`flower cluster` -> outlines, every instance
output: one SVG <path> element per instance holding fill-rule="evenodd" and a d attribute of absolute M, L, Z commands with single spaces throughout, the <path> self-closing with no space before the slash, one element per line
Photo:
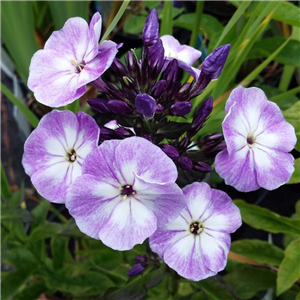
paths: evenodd
<path fill-rule="evenodd" d="M 53 107 L 66 105 L 84 94 L 86 84 L 91 83 L 100 90 L 99 98 L 88 99 L 88 103 L 96 111 L 109 117 L 111 121 L 100 128 L 94 119 L 86 113 L 54 110 L 44 116 L 25 144 L 23 163 L 26 172 L 39 193 L 51 202 L 64 203 L 82 232 L 116 250 L 129 250 L 149 238 L 151 249 L 167 264 L 182 276 L 192 280 L 200 280 L 216 274 L 225 267 L 230 246 L 230 236 L 241 224 L 241 217 L 238 209 L 224 192 L 212 188 L 206 183 L 200 182 L 206 172 L 211 172 L 213 162 L 218 173 L 231 185 L 242 191 L 254 190 L 259 188 L 274 189 L 288 181 L 293 171 L 293 157 L 288 152 L 292 150 L 296 142 L 293 127 L 285 121 L 278 107 L 267 99 L 261 90 L 254 88 L 247 89 L 240 87 L 234 89 L 226 104 L 226 115 L 223 125 L 224 139 L 222 134 L 215 133 L 195 139 L 213 109 L 213 98 L 208 98 L 194 112 L 191 123 L 170 120 L 170 116 L 184 117 L 192 111 L 191 99 L 201 94 L 210 82 L 220 76 L 231 46 L 227 44 L 216 49 L 204 60 L 200 69 L 193 67 L 193 63 L 199 59 L 201 52 L 188 46 L 182 45 L 173 37 L 168 35 L 159 37 L 159 23 L 156 10 L 151 10 L 142 33 L 143 45 L 141 60 L 133 51 L 128 52 L 125 65 L 116 56 L 119 46 L 109 40 L 98 46 L 101 29 L 101 16 L 96 12 L 89 25 L 80 18 L 70 18 L 61 30 L 53 33 L 42 50 L 38 51 L 32 58 L 28 85 L 40 102 Z M 137 263 L 129 272 L 129 276 L 140 274 L 154 259 L 138 255 Z M 193 78 L 192 82 L 181 83 L 182 72 L 188 72 Z M 106 72 L 111 72 L 115 81 L 110 80 Z"/>

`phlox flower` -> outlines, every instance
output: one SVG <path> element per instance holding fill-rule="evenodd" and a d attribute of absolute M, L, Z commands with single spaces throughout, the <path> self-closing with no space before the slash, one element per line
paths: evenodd
<path fill-rule="evenodd" d="M 24 151 L 22 163 L 26 172 L 31 178 L 33 184 L 41 195 L 51 202 L 60 203 L 64 203 L 66 198 L 67 190 L 73 181 L 82 174 L 82 165 L 85 158 L 90 151 L 97 146 L 100 131 L 97 124 L 92 117 L 83 112 L 78 112 L 76 115 L 69 111 L 60 111 L 54 110 L 43 117 L 40 121 L 38 126 L 31 134 L 26 141 L 24 147 Z"/>
<path fill-rule="evenodd" d="M 294 158 L 289 152 L 293 149 L 296 143 L 296 138 L 295 131 L 292 125 L 285 120 L 278 106 L 267 99 L 263 91 L 258 88 L 244 88 L 240 86 L 233 90 L 228 99 L 225 108 L 226 116 L 223 122 L 222 126 L 227 149 L 223 150 L 216 156 L 215 163 L 215 167 L 218 174 L 224 179 L 226 184 L 233 186 L 238 190 L 244 192 L 252 191 L 261 187 L 269 190 L 273 190 L 286 183 L 290 178 L 294 170 Z"/>
<path fill-rule="evenodd" d="M 145 139 L 140 137 L 131 137 L 123 140 L 111 140 L 105 141 L 86 158 L 83 167 L 83 175 L 75 180 L 67 195 L 66 205 L 70 213 L 74 218 L 80 230 L 91 237 L 100 240 L 106 245 L 117 250 L 128 250 L 141 243 L 155 232 L 158 224 L 163 224 L 176 217 L 184 205 L 184 197 L 181 190 L 175 183 L 177 176 L 177 170 L 175 165 L 172 161 L 161 149 Z"/>
<path fill-rule="evenodd" d="M 101 32 L 101 17 L 99 13 L 95 13 L 91 21 L 89 27 L 85 20 L 78 17 L 70 18 L 61 30 L 53 32 L 45 44 L 44 49 L 37 51 L 32 58 L 29 71 L 28 86 L 33 92 L 38 101 L 48 106 L 55 107 L 63 106 L 72 102 L 83 95 L 85 93 L 87 84 L 95 80 L 109 68 L 117 52 L 117 45 L 111 41 L 104 41 L 99 47 L 98 43 Z"/>
<path fill-rule="evenodd" d="M 201 71 L 197 69 L 192 67 L 192 66 L 197 59 L 202 55 L 201 51 L 195 49 L 195 48 L 185 45 L 181 45 L 177 39 L 170 35 L 165 35 L 160 37 L 161 40 L 163 45 L 164 50 L 164 54 L 167 62 L 176 59 L 178 62 L 179 67 L 180 67 L 190 73 L 190 75 L 191 75 L 197 79 Z"/>
<path fill-rule="evenodd" d="M 188 279 L 196 281 L 201 280 L 214 275 L 225 268 L 230 247 L 231 242 L 230 233 L 234 232 L 241 224 L 241 218 L 239 210 L 226 193 L 215 189 L 211 189 L 207 183 L 202 183 L 196 182 L 183 188 L 183 192 L 186 198 L 186 206 L 175 220 L 170 222 L 164 226 L 159 226 L 158 230 L 150 237 L 150 248 L 162 258 L 169 267 L 173 269 L 180 275 Z"/>

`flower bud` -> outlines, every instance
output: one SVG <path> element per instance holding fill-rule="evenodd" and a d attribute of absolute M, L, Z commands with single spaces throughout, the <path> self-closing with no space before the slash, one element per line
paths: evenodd
<path fill-rule="evenodd" d="M 193 166 L 193 163 L 188 157 L 182 156 L 180 158 L 179 156 L 178 162 L 178 166 L 183 170 L 188 170 L 186 171 L 192 170 Z"/>
<path fill-rule="evenodd" d="M 207 164 L 203 162 L 196 162 L 198 163 L 194 163 L 194 170 L 202 172 L 212 172 L 212 168 Z"/>
<path fill-rule="evenodd" d="M 210 80 L 217 79 L 220 75 L 227 59 L 231 46 L 230 44 L 226 44 L 217 48 L 208 56 L 207 56 L 202 65 L 201 71 L 201 75 L 200 76 L 204 75 L 210 79 Z"/>
<path fill-rule="evenodd" d="M 149 95 L 145 93 L 141 94 L 139 94 L 136 96 L 135 103 L 137 111 L 144 116 L 144 118 L 148 119 L 152 119 L 155 113 L 156 107 L 156 100 L 152 97 Z"/>
<path fill-rule="evenodd" d="M 126 76 L 128 72 L 127 71 L 125 67 L 122 63 L 118 58 L 115 58 L 111 66 L 112 70 L 118 75 L 116 76 Z"/>
<path fill-rule="evenodd" d="M 164 107 L 160 104 L 159 103 L 156 107 L 156 112 L 157 114 L 161 114 L 164 110 Z"/>
<path fill-rule="evenodd" d="M 155 98 L 159 98 L 166 90 L 167 86 L 167 84 L 166 80 L 161 80 L 159 81 L 153 86 L 152 91 L 153 95 Z"/>
<path fill-rule="evenodd" d="M 172 159 L 177 159 L 179 156 L 179 152 L 172 146 L 168 144 L 163 144 L 161 147 L 162 150 Z"/>
<path fill-rule="evenodd" d="M 108 101 L 103 99 L 96 98 L 92 98 L 87 100 L 88 104 L 90 105 L 92 109 L 97 111 L 97 112 L 105 114 L 106 113 L 110 113 L 110 111 L 108 107 L 107 106 Z"/>
<path fill-rule="evenodd" d="M 138 264 L 136 264 L 128 271 L 128 275 L 129 277 L 133 277 L 139 275 L 143 273 L 145 269 L 139 262 Z"/>
<path fill-rule="evenodd" d="M 107 106 L 110 110 L 112 112 L 116 114 L 122 115 L 128 113 L 132 111 L 130 107 L 124 101 L 118 100 L 110 100 L 109 102 L 108 100 Z"/>
<path fill-rule="evenodd" d="M 159 24 L 157 12 L 155 9 L 152 9 L 146 20 L 144 28 L 142 32 L 142 39 L 145 46 L 150 46 L 156 43 L 159 38 Z"/>
<path fill-rule="evenodd" d="M 191 111 L 192 107 L 192 104 L 189 102 L 174 102 L 176 103 L 172 105 L 170 109 L 171 114 L 175 116 L 183 116 L 187 114 Z"/>

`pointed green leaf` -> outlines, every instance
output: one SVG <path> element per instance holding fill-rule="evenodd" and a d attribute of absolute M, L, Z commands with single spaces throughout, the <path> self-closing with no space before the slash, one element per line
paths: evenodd
<path fill-rule="evenodd" d="M 257 262 L 272 265 L 279 265 L 284 257 L 284 251 L 279 248 L 267 242 L 253 239 L 254 240 L 246 239 L 238 241 L 231 243 L 231 251 L 237 254 L 241 255 Z"/>
<path fill-rule="evenodd" d="M 293 219 L 281 216 L 265 208 L 249 204 L 244 201 L 240 200 L 235 200 L 234 203 L 239 207 L 242 217 L 243 221 L 254 228 L 263 230 L 274 233 L 287 233 L 296 235 L 300 235 L 300 219 Z"/>
<path fill-rule="evenodd" d="M 283 260 L 280 266 L 279 267 L 277 281 L 277 296 L 278 296 L 291 287 L 296 281 L 300 279 L 300 239 L 296 239 L 289 244 L 285 251 L 284 255 L 285 255 Z"/>
<path fill-rule="evenodd" d="M 287 121 L 293 125 L 295 129 L 297 140 L 297 142 L 295 148 L 298 151 L 300 151 L 300 101 L 299 101 L 296 103 L 291 107 L 283 112 L 283 114 Z"/>
<path fill-rule="evenodd" d="M 264 268 L 260 268 L 248 266 L 243 266 L 231 272 L 224 277 L 234 289 L 238 295 L 239 299 L 249 299 L 254 296 L 255 296 L 257 292 L 271 288 L 276 286 L 276 273 L 273 271 Z"/>

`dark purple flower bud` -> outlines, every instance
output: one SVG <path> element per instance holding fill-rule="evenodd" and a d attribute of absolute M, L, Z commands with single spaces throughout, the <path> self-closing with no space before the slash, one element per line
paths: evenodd
<path fill-rule="evenodd" d="M 201 172 L 212 172 L 212 168 L 207 164 L 203 162 L 198 162 L 194 164 L 194 169 Z"/>
<path fill-rule="evenodd" d="M 145 135 L 142 137 L 149 141 L 152 142 L 152 137 L 151 136 L 146 134 L 147 135 Z"/>
<path fill-rule="evenodd" d="M 213 134 L 207 135 L 202 139 L 204 144 L 207 143 L 211 142 L 212 141 L 219 140 L 223 138 L 223 134 L 219 133 L 215 133 Z"/>
<path fill-rule="evenodd" d="M 143 273 L 145 269 L 139 262 L 138 264 L 136 264 L 128 271 L 128 275 L 129 277 L 133 277 L 139 275 Z"/>
<path fill-rule="evenodd" d="M 115 136 L 121 139 L 125 139 L 123 138 L 134 136 L 134 133 L 129 129 L 123 127 L 119 127 L 114 130 Z"/>
<path fill-rule="evenodd" d="M 160 104 L 159 103 L 156 107 L 156 112 L 157 114 L 161 114 L 164 110 L 164 107 Z"/>
<path fill-rule="evenodd" d="M 194 119 L 190 129 L 190 133 L 194 135 L 195 134 L 201 129 L 205 121 L 212 111 L 213 107 L 213 101 L 212 97 L 209 97 L 209 98 L 205 100 L 201 106 L 197 111 L 194 117 Z"/>
<path fill-rule="evenodd" d="M 139 94 L 136 96 L 135 103 L 137 111 L 141 114 L 147 119 L 149 119 L 153 118 L 154 115 L 156 110 L 156 100 L 152 97 L 149 95 L 145 93 L 141 94 Z"/>
<path fill-rule="evenodd" d="M 178 67 L 178 61 L 175 59 L 171 60 L 173 61 L 169 61 L 167 62 L 168 64 L 162 75 L 163 78 L 172 83 L 173 83 L 177 80 L 179 68 Z"/>
<path fill-rule="evenodd" d="M 162 67 L 165 60 L 164 53 L 164 48 L 161 40 L 159 39 L 156 44 L 148 48 L 148 61 L 149 67 L 153 69 L 155 68 L 159 71 Z"/>
<path fill-rule="evenodd" d="M 87 100 L 88 104 L 92 107 L 91 108 L 99 112 L 100 113 L 110 113 L 110 111 L 107 105 L 108 101 L 103 99 L 96 98 L 92 98 Z"/>
<path fill-rule="evenodd" d="M 184 6 L 181 1 L 173 1 L 173 7 L 178 8 L 182 8 Z"/>
<path fill-rule="evenodd" d="M 127 69 L 125 67 L 118 58 L 115 58 L 111 66 L 112 70 L 118 75 L 116 76 L 126 76 L 128 73 Z"/>
<path fill-rule="evenodd" d="M 109 102 L 108 100 L 107 106 L 110 110 L 112 112 L 116 114 L 122 115 L 123 114 L 130 113 L 132 111 L 130 107 L 124 101 L 118 100 L 110 100 Z"/>
<path fill-rule="evenodd" d="M 148 258 L 144 255 L 138 255 L 134 257 L 134 260 L 139 263 L 143 263 L 148 261 Z"/>
<path fill-rule="evenodd" d="M 177 102 L 171 106 L 170 111 L 172 115 L 177 116 L 183 116 L 187 114 L 191 111 L 192 107 L 192 104 L 189 102 Z"/>
<path fill-rule="evenodd" d="M 152 9 L 146 20 L 142 33 L 142 38 L 144 45 L 149 46 L 150 46 L 156 43 L 159 38 L 159 24 L 157 12 L 155 9 Z"/>
<path fill-rule="evenodd" d="M 172 146 L 168 144 L 163 144 L 161 147 L 162 150 L 172 159 L 177 159 L 179 156 L 179 152 Z"/>
<path fill-rule="evenodd" d="M 153 95 L 155 98 L 159 98 L 166 90 L 167 86 L 167 84 L 166 80 L 161 80 L 159 81 L 153 86 L 152 91 Z"/>
<path fill-rule="evenodd" d="M 201 74 L 205 75 L 207 77 L 211 79 L 209 80 L 217 79 L 220 75 L 224 66 L 230 50 L 231 46 L 230 44 L 226 44 L 226 45 L 221 46 L 216 49 L 208 56 L 207 56 L 202 65 L 201 72 Z"/>
<path fill-rule="evenodd" d="M 182 156 L 180 158 L 179 156 L 178 162 L 178 166 L 183 170 L 192 170 L 193 166 L 193 163 L 188 157 Z"/>

